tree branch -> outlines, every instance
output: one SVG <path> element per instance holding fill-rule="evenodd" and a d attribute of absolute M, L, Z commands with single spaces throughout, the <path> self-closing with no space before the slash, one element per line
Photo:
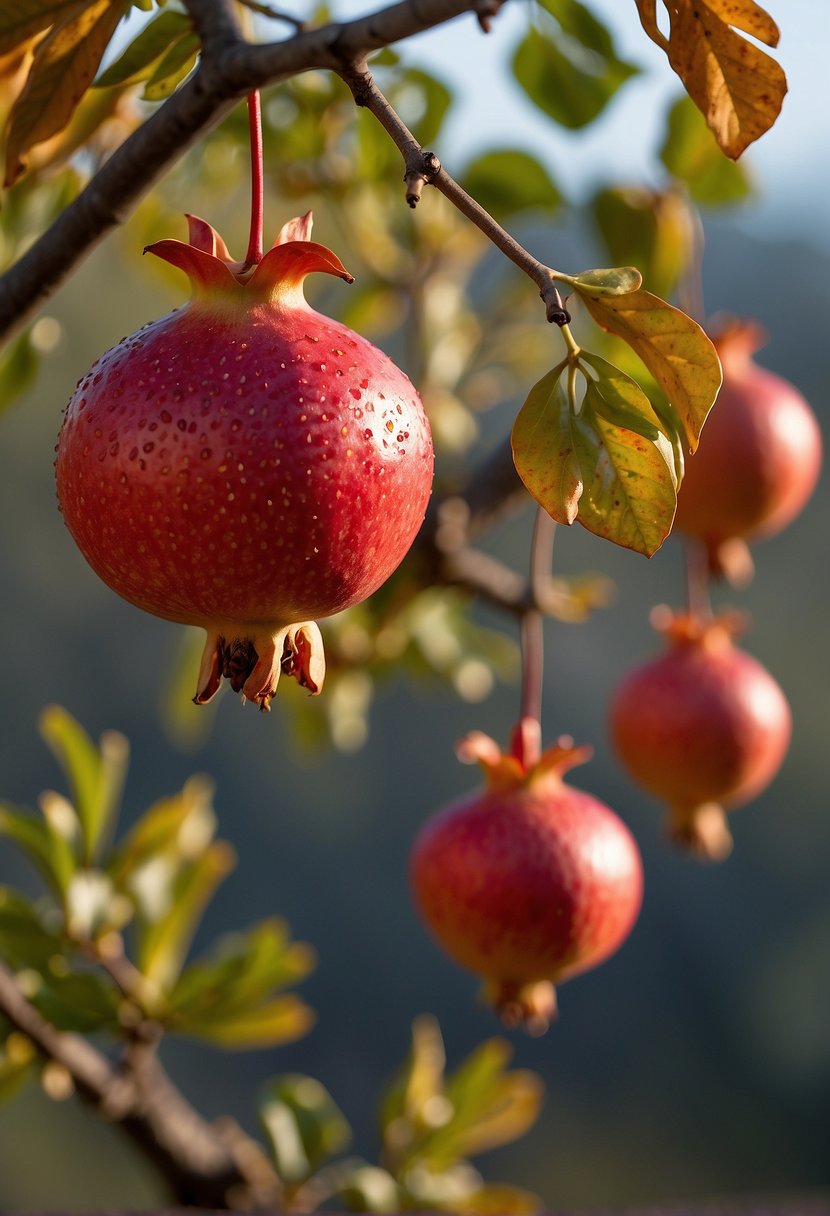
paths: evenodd
<path fill-rule="evenodd" d="M 33 1043 L 42 1058 L 62 1064 L 71 1078 L 79 1096 L 108 1120 L 118 1123 L 161 1173 L 178 1202 L 213 1208 L 226 1207 L 229 1193 L 245 1193 L 255 1205 L 273 1204 L 279 1193 L 279 1181 L 257 1145 L 237 1129 L 233 1141 L 225 1129 L 210 1126 L 174 1086 L 151 1050 L 132 1058 L 131 1067 L 118 1072 L 103 1055 L 77 1034 L 56 1030 L 25 997 L 9 969 L 0 962 L 0 1013 Z M 244 1138 L 247 1158 L 237 1142 Z"/>
<path fill-rule="evenodd" d="M 249 91 L 279 82 L 315 67 L 341 71 L 373 51 L 448 21 L 467 12 L 492 12 L 490 0 L 406 0 L 364 17 L 300 32 L 281 42 L 255 46 L 243 41 L 229 0 L 188 0 L 187 6 L 204 45 L 203 56 L 197 74 L 163 104 L 110 158 L 55 222 L 0 279 L 0 341 L 7 340 L 27 324 L 32 315 L 88 253 L 116 226 L 123 222 L 144 195 L 200 137 L 216 126 Z"/>
<path fill-rule="evenodd" d="M 571 321 L 555 282 L 556 272 L 535 258 L 493 219 L 491 215 L 448 174 L 435 154 L 424 150 L 406 126 L 377 85 L 364 58 L 339 69 L 338 73 L 350 89 L 357 105 L 369 109 L 385 129 L 401 152 L 405 165 L 406 200 L 412 208 L 417 205 L 424 185 L 432 185 L 481 230 L 487 238 L 536 284 L 545 306 L 548 321 L 563 326 Z"/>

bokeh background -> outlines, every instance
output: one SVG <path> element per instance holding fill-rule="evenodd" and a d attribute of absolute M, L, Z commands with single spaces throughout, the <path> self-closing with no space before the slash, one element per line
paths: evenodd
<path fill-rule="evenodd" d="M 308 1072 L 323 1081 L 354 1125 L 356 1151 L 371 1158 L 376 1148 L 375 1110 L 382 1087 L 406 1051 L 411 1020 L 425 1010 L 439 1018 L 451 1066 L 500 1028 L 475 999 L 476 982 L 449 963 L 425 936 L 408 899 L 405 874 L 409 844 L 427 814 L 478 780 L 453 759 L 453 741 L 473 727 L 505 740 L 517 708 L 518 685 L 500 677 L 486 698 L 472 704 L 435 677 L 411 671 L 378 686 L 365 746 L 350 752 L 310 744 L 303 693 L 288 687 L 269 717 L 224 696 L 208 733 L 187 750 L 171 741 L 162 710 L 182 631 L 123 604 L 84 566 L 56 510 L 51 463 L 61 410 L 76 380 L 106 347 L 180 301 L 177 282 L 136 257 L 150 230 L 176 212 L 192 208 L 245 239 L 241 157 L 196 199 L 193 172 L 182 171 L 48 303 L 40 343 L 47 352 L 34 385 L 0 417 L 0 604 L 4 676 L 0 698 L 0 795 L 26 805 L 60 777 L 36 731 L 37 714 L 49 701 L 65 705 L 94 736 L 113 726 L 131 739 L 132 763 L 124 807 L 125 823 L 196 770 L 214 777 L 221 834 L 235 844 L 240 862 L 207 913 L 203 940 L 276 912 L 319 951 L 319 965 L 302 992 L 320 1017 L 308 1038 L 279 1050 L 237 1056 L 170 1041 L 163 1054 L 170 1071 L 205 1114 L 232 1113 L 253 1128 L 255 1090 L 274 1072 Z M 596 1206 L 830 1189 L 830 818 L 827 805 L 828 647 L 827 481 L 785 534 L 756 548 L 757 577 L 748 591 L 718 595 L 752 614 L 745 645 L 775 674 L 791 701 L 796 726 L 790 755 L 772 788 L 734 818 L 736 852 L 723 866 L 707 867 L 671 851 L 660 836 L 660 809 L 625 778 L 611 756 L 604 723 L 608 696 L 621 675 L 658 646 L 646 619 L 653 603 L 682 601 L 681 551 L 673 540 L 650 562 L 603 544 L 579 528 L 558 531 L 554 563 L 562 575 L 601 572 L 616 584 L 613 602 L 581 624 L 549 623 L 544 715 L 547 736 L 567 732 L 595 746 L 594 760 L 573 778 L 617 809 L 639 839 L 646 868 L 646 898 L 638 928 L 616 958 L 562 989 L 559 1021 L 542 1040 L 512 1036 L 517 1064 L 537 1070 L 547 1085 L 544 1113 L 527 1138 L 482 1160 L 484 1174 L 535 1189 L 549 1207 Z M 706 212 L 704 283 L 707 308 L 755 316 L 770 332 L 761 361 L 800 386 L 825 426 L 828 376 L 826 328 L 830 305 L 827 131 L 819 106 L 830 13 L 814 0 L 771 0 L 791 89 L 780 122 L 747 157 L 757 192 L 740 207 Z M 449 168 L 509 138 L 538 156 L 577 204 L 548 221 L 529 213 L 521 222 L 522 237 L 541 256 L 572 271 L 603 262 L 578 207 L 602 181 L 661 181 L 656 154 L 676 80 L 639 27 L 633 5 L 594 1 L 593 8 L 616 30 L 619 51 L 642 68 L 587 136 L 556 131 L 522 99 L 504 66 L 530 15 L 523 5 L 508 6 L 486 39 L 470 19 L 413 41 L 403 53 L 459 90 L 436 149 Z M 164 1200 L 155 1178 L 121 1141 L 73 1102 L 53 1104 L 33 1086 L 0 1111 L 0 1208 L 150 1207 Z M 513 398 L 483 413 L 465 460 L 473 461 L 507 431 L 518 401 Z M 487 546 L 515 563 L 528 550 L 530 510 L 501 525 Z M 34 890 L 32 875 L 3 847 L 0 880 Z M 347 236 L 317 204 L 321 230 L 348 262 Z M 477 607 L 478 623 L 511 634 L 511 622 Z M 405 363 L 402 337 L 393 331 L 377 339 Z M 414 223 L 428 223 L 439 202 L 427 193 Z M 335 288 L 315 297 L 333 311 L 343 306 Z M 510 290 L 535 297 L 528 285 L 507 269 Z M 271 227 L 286 218 L 273 213 L 277 169 L 268 201 Z"/>

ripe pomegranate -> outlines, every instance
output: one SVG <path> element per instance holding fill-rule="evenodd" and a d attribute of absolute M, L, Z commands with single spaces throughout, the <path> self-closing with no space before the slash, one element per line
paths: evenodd
<path fill-rule="evenodd" d="M 721 359 L 724 374 L 722 390 L 703 430 L 698 451 L 687 460 L 685 476 L 679 492 L 675 528 L 706 543 L 712 568 L 720 572 L 719 548 L 738 538 L 760 538 L 778 533 L 803 509 L 818 480 L 822 455 L 821 433 L 810 406 L 792 384 L 752 361 L 752 355 L 765 341 L 764 331 L 752 321 L 730 321 L 713 340 Z M 724 564 L 729 567 L 727 548 Z"/>
<path fill-rule="evenodd" d="M 477 760 L 486 774 L 487 787 L 448 806 L 426 823 L 416 839 L 411 856 L 410 877 L 416 903 L 434 936 L 454 960 L 485 979 L 484 994 L 510 1026 L 522 1023 L 533 1033 L 543 1033 L 556 1010 L 554 984 L 596 966 L 618 948 L 634 925 L 642 900 L 642 864 L 633 836 L 615 814 L 595 797 L 563 783 L 562 772 L 590 757 L 590 748 L 575 747 L 566 737 L 540 755 L 537 722 L 524 718 L 515 732 L 511 751 L 504 755 L 493 740 L 476 731 L 461 742 L 457 754 L 466 761 Z"/>
<path fill-rule="evenodd" d="M 655 615 L 655 625 L 667 635 L 669 651 L 632 671 L 616 690 L 610 708 L 610 731 L 616 750 L 631 776 L 649 791 L 669 804 L 668 830 L 671 837 L 694 852 L 712 860 L 723 859 L 732 849 L 732 840 L 724 812 L 752 799 L 768 785 L 784 760 L 791 733 L 791 716 L 787 700 L 775 680 L 753 657 L 734 646 L 733 637 L 743 623 L 734 613 L 705 620 L 663 611 Z"/>
<path fill-rule="evenodd" d="M 56 471 L 59 502 L 69 529 L 86 559 L 105 582 L 128 601 L 164 619 L 199 625 L 208 632 L 195 701 L 208 702 L 226 676 L 235 690 L 267 710 L 282 670 L 316 693 L 326 671 L 317 620 L 368 598 L 400 564 L 422 522 L 431 487 L 433 453 L 429 427 L 419 398 L 407 377 L 381 351 L 343 325 L 312 310 L 303 298 L 302 281 L 315 270 L 352 280 L 335 254 L 310 239 L 310 214 L 285 224 L 271 250 L 254 266 L 233 262 L 221 237 L 205 221 L 189 216 L 189 243 L 164 239 L 147 250 L 187 272 L 193 289 L 191 303 L 119 342 L 80 381 L 65 414 L 57 448 Z"/>

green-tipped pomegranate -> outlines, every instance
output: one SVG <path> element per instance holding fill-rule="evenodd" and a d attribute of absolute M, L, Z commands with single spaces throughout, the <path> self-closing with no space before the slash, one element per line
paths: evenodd
<path fill-rule="evenodd" d="M 759 662 L 735 646 L 732 638 L 743 622 L 732 613 L 707 621 L 685 615 L 673 616 L 665 610 L 655 614 L 654 625 L 667 635 L 668 651 L 633 670 L 617 689 L 610 707 L 610 730 L 618 754 L 634 779 L 669 805 L 668 831 L 673 840 L 710 861 L 722 859 L 732 850 L 732 839 L 724 812 L 749 801 L 764 789 L 778 770 L 788 749 L 792 719 L 786 698 L 777 683 Z"/>
<path fill-rule="evenodd" d="M 267 710 L 282 670 L 316 693 L 326 671 L 317 620 L 364 600 L 385 581 L 403 559 L 423 519 L 432 481 L 433 453 L 428 423 L 411 381 L 381 351 L 345 326 L 310 309 L 303 296 L 303 280 L 315 270 L 352 280 L 336 255 L 311 239 L 311 213 L 284 226 L 271 250 L 254 266 L 233 262 L 221 237 L 206 222 L 189 216 L 189 244 L 163 239 L 147 250 L 187 272 L 193 289 L 191 303 L 126 338 L 101 358 L 79 383 L 66 412 L 56 453 L 58 498 L 67 524 L 85 558 L 104 581 L 128 601 L 162 618 L 204 627 L 207 637 L 195 700 L 206 703 L 226 676 L 235 690 Z"/>
<path fill-rule="evenodd" d="M 566 738 L 540 755 L 537 722 L 524 718 L 515 734 L 511 752 L 504 755 L 493 740 L 479 733 L 470 734 L 458 747 L 459 758 L 480 763 L 486 777 L 486 788 L 452 804 L 425 824 L 411 854 L 410 877 L 416 902 L 435 937 L 454 960 L 485 979 L 485 996 L 509 1024 L 523 1023 L 536 1034 L 545 1029 L 556 1010 L 554 985 L 595 966 L 619 948 L 636 920 L 642 900 L 642 866 L 636 842 L 620 819 L 598 799 L 563 782 L 562 773 L 590 757 L 590 748 L 577 748 Z"/>

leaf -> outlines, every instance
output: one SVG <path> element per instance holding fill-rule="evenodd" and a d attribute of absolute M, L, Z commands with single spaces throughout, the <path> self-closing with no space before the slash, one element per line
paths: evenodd
<path fill-rule="evenodd" d="M 653 1 L 638 0 L 641 21 L 648 35 L 666 51 L 672 67 L 682 80 L 689 95 L 701 111 L 724 153 L 734 159 L 773 125 L 778 116 L 787 88 L 786 77 L 779 64 L 741 34 L 746 33 L 770 46 L 778 45 L 778 29 L 769 15 L 752 0 L 672 0 L 667 6 L 670 17 L 670 33 L 668 41 L 657 27 Z"/>
<path fill-rule="evenodd" d="M 558 522 L 571 525 L 576 517 L 583 485 L 571 433 L 571 406 L 561 383 L 562 374 L 567 365 L 565 361 L 552 370 L 532 388 L 514 423 L 511 440 L 515 465 L 521 479 L 532 496 Z"/>
<path fill-rule="evenodd" d="M 380 1121 L 387 1149 L 396 1154 L 415 1137 L 414 1123 L 422 1116 L 424 1106 L 443 1091 L 445 1056 L 443 1041 L 437 1020 L 428 1014 L 415 1019 L 412 1025 L 412 1042 L 408 1056 L 388 1087 L 381 1104 Z"/>
<path fill-rule="evenodd" d="M 621 546 L 649 556 L 656 552 L 670 531 L 676 507 L 675 473 L 671 444 L 661 432 L 655 442 L 629 429 L 615 425 L 603 416 L 599 390 L 594 382 L 589 382 L 580 413 L 573 423 L 574 445 L 584 484 L 584 490 L 579 505 L 578 521 L 590 531 Z"/>
<path fill-rule="evenodd" d="M 191 72 L 196 64 L 201 44 L 197 34 L 189 33 L 171 45 L 148 79 L 142 95 L 145 101 L 160 101 L 168 97 Z"/>
<path fill-rule="evenodd" d="M 32 1042 L 24 1035 L 15 1031 L 8 1035 L 0 1050 L 0 1102 L 6 1101 L 15 1096 L 32 1071 L 37 1059 L 37 1052 Z"/>
<path fill-rule="evenodd" d="M 82 972 L 58 969 L 53 959 L 51 966 L 43 974 L 44 984 L 35 995 L 34 1002 L 39 1011 L 59 1030 L 87 1034 L 120 1031 L 119 1011 L 121 1004 L 120 994 L 111 982 L 90 971 Z"/>
<path fill-rule="evenodd" d="M 564 281 L 578 289 L 582 295 L 624 295 L 638 290 L 642 284 L 642 275 L 635 266 L 624 266 L 607 269 L 592 269 L 573 276 L 561 276 Z"/>
<path fill-rule="evenodd" d="M 351 1128 L 329 1093 L 319 1081 L 308 1076 L 289 1074 L 275 1079 L 268 1083 L 259 1100 L 258 1111 L 280 1177 L 291 1185 L 303 1181 L 326 1159 L 346 1147 L 351 1138 Z"/>
<path fill-rule="evenodd" d="M 206 1013 L 216 1010 L 222 1013 L 244 1010 L 259 1003 L 276 990 L 304 979 L 314 967 L 316 960 L 314 952 L 308 945 L 290 941 L 285 923 L 276 917 L 255 926 L 246 933 L 228 936 L 220 942 L 214 959 L 195 962 L 185 969 L 169 996 L 169 1005 L 179 1016 Z"/>
<path fill-rule="evenodd" d="M 692 452 L 696 449 L 701 429 L 721 384 L 722 372 L 715 348 L 700 326 L 688 316 L 659 298 L 642 289 L 623 296 L 599 296 L 581 291 L 577 288 L 587 310 L 599 325 L 628 343 L 646 366 L 668 398 L 682 421 L 687 442 Z"/>
<path fill-rule="evenodd" d="M 73 802 L 83 830 L 85 863 L 91 864 L 96 858 L 103 839 L 112 834 L 126 776 L 129 752 L 127 740 L 118 732 L 110 731 L 102 735 L 99 750 L 78 722 L 62 707 L 53 704 L 42 712 L 39 722 L 40 732 L 63 769 L 70 786 Z"/>
<path fill-rule="evenodd" d="M 575 130 L 585 127 L 598 117 L 623 83 L 638 72 L 637 68 L 619 59 L 612 53 L 598 51 L 595 46 L 589 47 L 587 55 L 583 43 L 561 34 L 557 40 L 532 27 L 516 50 L 513 61 L 513 72 L 519 84 L 534 104 L 565 128 Z M 548 11 L 572 9 L 573 5 L 555 3 L 551 0 Z"/>
<path fill-rule="evenodd" d="M 660 418 L 655 412 L 648 397 L 637 383 L 618 368 L 601 357 L 582 350 L 579 356 L 580 365 L 587 365 L 597 373 L 597 378 L 591 382 L 593 406 L 601 417 L 619 427 L 626 428 L 654 442 L 658 440 L 663 429 Z"/>
<path fill-rule="evenodd" d="M 693 255 L 694 238 L 693 221 L 688 203 L 680 190 L 671 189 L 660 192 L 631 187 L 601 189 L 594 198 L 593 209 L 596 223 L 610 256 L 618 263 L 629 262 L 638 267 L 649 290 L 664 298 L 671 295 L 688 266 Z M 729 163 L 717 152 L 719 163 L 729 169 Z M 715 148 L 714 142 L 707 131 L 707 137 Z M 690 101 L 689 107 L 698 114 Z"/>
<path fill-rule="evenodd" d="M 48 824 L 26 812 L 6 804 L 0 804 L 0 835 L 12 840 L 28 857 L 60 898 L 64 896 L 76 867 L 76 863 L 71 846 L 65 837 Z"/>
<path fill-rule="evenodd" d="M 492 1183 L 483 1186 L 453 1206 L 453 1211 L 475 1214 L 479 1216 L 531 1216 L 541 1210 L 542 1203 L 539 1197 L 518 1187 L 497 1183 Z"/>
<path fill-rule="evenodd" d="M 13 0 L 0 6 L 0 55 L 4 55 L 16 49 L 23 43 L 45 30 L 64 17 L 69 11 L 78 8 L 78 0 Z"/>
<path fill-rule="evenodd" d="M 32 904 L 22 895 L 8 887 L 0 887 L 0 955 L 9 967 L 16 971 L 28 969 L 44 971 L 53 958 L 62 956 L 64 942 L 60 936 L 46 927 Z"/>
<path fill-rule="evenodd" d="M 753 192 L 747 170 L 723 156 L 713 135 L 696 106 L 687 96 L 681 96 L 668 112 L 666 137 L 660 152 L 661 160 L 671 174 L 686 184 L 691 196 L 698 204 L 719 206 L 740 201 Z"/>
<path fill-rule="evenodd" d="M 285 994 L 250 1009 L 227 1013 L 193 1014 L 179 1021 L 173 1029 L 204 1039 L 224 1049 L 247 1050 L 271 1047 L 298 1039 L 308 1032 L 314 1021 L 314 1012 L 295 994 Z"/>
<path fill-rule="evenodd" d="M 158 801 L 139 819 L 112 859 L 109 868 L 115 882 L 121 887 L 128 886 L 137 873 L 160 857 L 169 856 L 175 867 L 182 857 L 192 856 L 206 846 L 215 834 L 216 822 L 212 806 L 213 785 L 204 777 L 194 776 L 187 781 L 180 793 Z"/>
<path fill-rule="evenodd" d="M 168 49 L 173 41 L 177 41 L 192 28 L 192 23 L 186 14 L 171 10 L 167 10 L 157 15 L 126 48 L 123 52 L 93 83 L 95 88 L 104 88 L 127 83 L 133 84 L 145 79 L 151 74 L 155 64 Z"/>
<path fill-rule="evenodd" d="M 553 212 L 559 209 L 563 201 L 561 193 L 540 161 L 521 149 L 492 149 L 476 158 L 467 168 L 461 179 L 463 187 L 496 219 L 502 219 L 523 211 L 534 210 Z"/>
<path fill-rule="evenodd" d="M 425 1152 L 431 1164 L 450 1163 L 508 1143 L 524 1134 L 535 1121 L 541 1107 L 543 1088 L 540 1079 L 528 1070 L 504 1071 L 512 1055 L 511 1046 L 501 1039 L 491 1039 L 480 1045 L 447 1081 L 445 1095 L 454 1112 L 451 1118 L 431 1135 Z"/>
<path fill-rule="evenodd" d="M 5 350 L 0 358 L 0 414 L 17 398 L 26 392 L 35 381 L 39 367 L 39 357 L 31 338 L 31 327 L 25 331 Z"/>
<path fill-rule="evenodd" d="M 186 954 L 204 909 L 219 884 L 233 868 L 236 859 L 233 849 L 224 841 L 214 841 L 195 859 L 182 865 L 173 882 L 170 904 L 156 920 L 141 920 L 138 946 L 138 966 L 143 975 L 161 990 L 169 991 L 177 980 Z"/>
<path fill-rule="evenodd" d="M 67 124 L 95 74 L 104 52 L 125 10 L 127 0 L 78 0 L 37 46 L 28 78 L 9 115 L 6 134 L 5 186 L 12 186 L 25 171 L 27 154 L 32 147 L 56 134 Z"/>
<path fill-rule="evenodd" d="M 432 75 L 414 67 L 409 67 L 396 76 L 397 86 L 394 91 L 398 105 L 403 111 L 407 123 L 419 143 L 426 147 L 434 143 L 438 137 L 453 100 L 453 95 L 445 84 Z"/>

